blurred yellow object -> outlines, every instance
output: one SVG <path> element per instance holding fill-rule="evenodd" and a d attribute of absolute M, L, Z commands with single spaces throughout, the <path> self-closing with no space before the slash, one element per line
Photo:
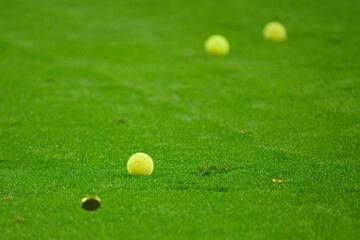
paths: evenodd
<path fill-rule="evenodd" d="M 154 164 L 152 158 L 148 155 L 144 153 L 134 153 L 129 159 L 127 163 L 127 169 L 129 174 L 135 176 L 148 176 L 152 174 L 154 168 Z"/>
<path fill-rule="evenodd" d="M 223 56 L 228 54 L 230 49 L 229 44 L 227 40 L 224 36 L 220 35 L 213 35 L 206 40 L 205 45 L 205 50 L 209 55 L 218 56 Z"/>
<path fill-rule="evenodd" d="M 281 23 L 277 22 L 271 22 L 267 24 L 266 24 L 263 30 L 263 34 L 264 38 L 268 41 L 277 42 L 282 42 L 286 40 L 287 38 L 287 32 L 285 28 Z"/>
<path fill-rule="evenodd" d="M 283 179 L 272 179 L 272 182 L 277 183 L 281 182 L 285 182 L 285 180 Z"/>

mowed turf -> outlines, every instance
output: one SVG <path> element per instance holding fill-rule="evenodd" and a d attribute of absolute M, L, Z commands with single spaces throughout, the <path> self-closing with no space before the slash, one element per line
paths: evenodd
<path fill-rule="evenodd" d="M 0 239 L 284 239 L 360 239 L 360 50 L 359 1 L 309 1 L 198 1 L 104 1 L 80 0 L 40 1 L 0 0 Z M 147 152 L 155 161 L 155 169 L 151 177 L 130 177 L 126 171 L 126 160 L 137 151 Z M 203 43 L 211 34 L 223 34 L 230 42 L 231 54 L 221 58 L 208 57 L 204 52 Z M 288 41 L 282 44 L 267 43 L 262 38 L 262 28 L 268 21 L 281 21 L 288 30 Z M 102 207 L 92 214 L 81 210 L 80 199 L 89 194 L 97 194 L 102 200 Z M 273 183 L 271 179 L 286 179 L 281 183 Z"/>

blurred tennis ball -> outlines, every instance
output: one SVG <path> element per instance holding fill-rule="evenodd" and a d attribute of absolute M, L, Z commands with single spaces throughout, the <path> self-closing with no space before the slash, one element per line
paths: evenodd
<path fill-rule="evenodd" d="M 154 168 L 154 164 L 152 158 L 148 155 L 144 153 L 139 152 L 132 155 L 129 159 L 127 163 L 127 169 L 129 174 L 135 176 L 148 176 L 152 174 Z"/>
<path fill-rule="evenodd" d="M 230 49 L 229 44 L 227 40 L 224 36 L 220 35 L 212 35 L 214 36 L 210 36 L 206 41 L 204 47 L 205 47 L 205 51 L 210 55 L 217 56 L 223 56 L 228 54 Z"/>
<path fill-rule="evenodd" d="M 277 22 L 271 22 L 267 24 L 266 24 L 263 30 L 263 35 L 265 39 L 265 40 L 273 42 L 284 42 L 287 38 L 287 33 L 285 28 L 281 23 Z"/>

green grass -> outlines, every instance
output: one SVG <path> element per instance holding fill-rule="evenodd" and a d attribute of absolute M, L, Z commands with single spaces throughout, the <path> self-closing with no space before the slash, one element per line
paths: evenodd
<path fill-rule="evenodd" d="M 78 0 L 44 1 L 0 0 L 0 239 L 316 239 L 360 239 L 360 30 L 359 1 L 309 1 L 199 1 L 92 1 Z M 156 162 L 152 177 L 140 178 L 128 176 L 125 165 L 128 157 L 139 150 L 148 153 Z M 217 33 L 225 35 L 231 44 L 231 54 L 223 58 L 207 57 L 203 50 L 203 43 L 208 36 Z M 264 25 L 271 20 L 282 21 L 288 30 L 289 38 L 285 44 L 273 44 L 263 41 L 261 33 Z M 102 200 L 102 208 L 92 213 L 82 211 L 79 200 L 88 194 L 97 194 Z M 288 180 L 282 183 L 272 183 L 273 178 Z"/>

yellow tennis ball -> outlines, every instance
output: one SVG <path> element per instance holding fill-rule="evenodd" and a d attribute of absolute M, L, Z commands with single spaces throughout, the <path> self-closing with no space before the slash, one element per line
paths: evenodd
<path fill-rule="evenodd" d="M 220 35 L 212 35 L 214 36 L 210 36 L 206 41 L 204 47 L 205 47 L 205 51 L 210 55 L 218 56 L 222 56 L 228 54 L 230 49 L 229 44 L 226 38 Z"/>
<path fill-rule="evenodd" d="M 135 176 L 148 176 L 152 173 L 154 168 L 154 164 L 152 158 L 148 155 L 144 153 L 134 153 L 129 159 L 127 163 L 127 169 L 129 174 Z"/>
<path fill-rule="evenodd" d="M 277 22 L 271 22 L 267 24 L 266 24 L 263 30 L 263 34 L 264 38 L 268 41 L 277 42 L 282 42 L 286 40 L 287 38 L 287 33 L 285 28 L 281 23 Z"/>

